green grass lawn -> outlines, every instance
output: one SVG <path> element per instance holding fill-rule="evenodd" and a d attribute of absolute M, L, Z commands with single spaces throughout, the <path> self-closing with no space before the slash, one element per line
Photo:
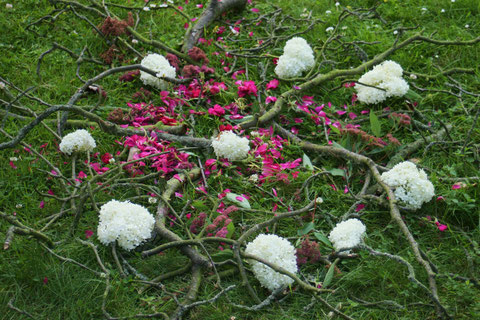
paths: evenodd
<path fill-rule="evenodd" d="M 188 127 L 187 137 L 210 139 L 218 134 L 220 125 L 236 125 L 274 108 L 275 103 L 264 103 L 268 95 L 281 99 L 291 89 L 275 121 L 288 132 L 320 146 L 333 146 L 366 156 L 381 166 L 390 166 L 389 161 L 418 140 L 420 146 L 398 160 L 411 160 L 426 172 L 435 189 L 435 197 L 416 211 L 399 207 L 402 220 L 435 270 L 439 301 L 454 319 L 480 319 L 480 295 L 478 277 L 480 269 L 480 187 L 480 67 L 480 4 L 479 0 L 289 1 L 251 1 L 243 11 L 227 12 L 207 27 L 198 47 L 204 51 L 215 74 L 199 74 L 200 92 L 222 82 L 227 89 L 200 97 L 182 98 L 172 84 L 166 93 L 146 85 L 137 77 L 133 82 L 120 82 L 120 72 L 95 82 L 107 96 L 91 90 L 74 103 L 93 117 L 87 119 L 78 112 L 70 112 L 64 135 L 80 128 L 88 129 L 97 143 L 90 160 L 111 171 L 100 176 L 88 166 L 86 153 L 72 157 L 58 151 L 57 123 L 63 112 L 55 112 L 34 128 L 15 147 L 0 149 L 0 213 L 13 216 L 26 228 L 42 232 L 54 242 L 52 253 L 33 236 L 16 234 L 0 258 L 0 319 L 103 319 L 113 319 L 158 313 L 173 315 L 179 301 L 184 301 L 192 281 L 188 258 L 176 247 L 146 258 L 140 253 L 169 242 L 158 234 L 133 251 L 118 249 L 120 269 L 111 248 L 98 240 L 99 206 L 113 199 L 141 204 L 154 215 L 161 195 L 169 187 L 168 180 L 202 164 L 202 173 L 194 179 L 186 178 L 169 200 L 166 227 L 184 240 L 214 236 L 216 231 L 191 232 L 191 224 L 203 213 L 207 217 L 203 228 L 214 222 L 220 211 L 235 204 L 226 238 L 236 242 L 245 231 L 281 212 L 302 209 L 318 196 L 324 200 L 311 210 L 294 218 L 283 219 L 251 235 L 248 242 L 260 233 L 274 233 L 287 239 L 298 249 L 306 238 L 317 243 L 323 259 L 299 266 L 297 277 L 312 288 L 333 289 L 317 295 L 344 315 L 336 315 L 297 282 L 286 288 L 281 295 L 258 310 L 244 308 L 258 305 L 243 282 L 229 243 L 209 242 L 195 247 L 198 253 L 216 262 L 215 268 L 202 269 L 202 279 L 195 300 L 204 302 L 186 311 L 183 319 L 327 319 L 347 316 L 356 319 L 436 319 L 438 314 L 428 293 L 428 275 L 396 221 L 391 218 L 386 194 L 364 164 L 327 153 L 308 151 L 291 137 L 287 138 L 271 121 L 248 127 L 241 135 L 250 137 L 252 151 L 247 158 L 227 164 L 219 159 L 209 168 L 207 159 L 217 159 L 212 148 L 198 147 L 186 148 L 180 141 L 161 145 L 173 155 L 164 166 L 170 169 L 164 174 L 153 167 L 150 159 L 128 171 L 119 167 L 128 158 L 127 136 L 104 131 L 96 122 L 111 120 L 111 112 L 120 108 L 126 114 L 130 111 L 129 102 L 168 108 L 168 101 L 178 101 L 169 117 Z M 102 28 L 105 12 L 124 20 L 131 10 L 136 33 L 180 51 L 185 32 L 208 5 L 206 0 L 164 2 L 133 0 L 80 0 L 76 1 L 2 0 L 0 4 L 0 144 L 11 140 L 24 127 L 52 105 L 65 105 L 85 81 L 111 68 L 139 63 L 147 53 L 168 53 L 129 33 L 102 37 L 93 28 Z M 390 98 L 380 104 L 368 105 L 354 100 L 355 89 L 344 85 L 356 81 L 368 69 L 356 74 L 342 74 L 303 89 L 303 83 L 336 70 L 351 70 L 420 32 L 425 37 L 439 41 L 414 41 L 381 60 L 392 60 L 401 65 L 410 88 L 406 96 Z M 364 243 L 375 250 L 396 255 L 408 262 L 422 286 L 409 280 L 409 269 L 403 264 L 358 248 L 337 262 L 327 236 L 344 215 L 361 219 L 367 229 Z M 303 37 L 312 46 L 317 62 L 312 72 L 295 79 L 280 79 L 277 89 L 266 90 L 267 83 L 276 78 L 274 60 L 282 55 L 284 43 L 294 35 Z M 273 153 L 275 164 L 298 163 L 256 183 L 254 177 L 265 173 L 265 156 Z M 247 259 L 243 259 L 249 284 L 260 300 L 267 299 L 271 293 L 258 282 Z M 236 80 L 255 81 L 259 94 L 238 97 Z M 246 118 L 238 119 L 209 114 L 209 109 L 217 104 Z M 324 126 L 312 113 L 320 105 L 332 123 Z M 0 239 L 6 239 L 11 223 L 0 218 Z M 335 124 L 357 126 L 363 133 L 347 134 Z M 238 195 L 246 195 L 243 201 L 222 198 L 227 189 Z M 147 98 L 131 97 L 142 88 L 151 92 Z M 149 287 L 144 283 L 161 276 L 160 285 Z M 114 157 L 115 163 L 100 160 L 107 152 Z M 386 146 L 371 144 L 375 137 L 388 142 Z M 97 245 L 98 258 L 84 241 Z M 311 100 L 308 113 L 297 106 Z M 368 178 L 367 196 L 359 193 Z M 217 297 L 220 291 L 232 285 L 237 287 Z M 269 151 L 258 152 L 261 139 Z M 400 114 L 408 115 L 409 121 L 402 123 Z M 135 168 L 143 170 L 143 175 L 132 174 Z M 182 151 L 189 161 L 178 160 Z M 472 42 L 466 45 L 440 42 Z M 272 136 L 260 134 L 272 128 Z M 426 141 L 443 130 L 443 135 Z M 246 197 L 251 208 L 244 209 Z"/>

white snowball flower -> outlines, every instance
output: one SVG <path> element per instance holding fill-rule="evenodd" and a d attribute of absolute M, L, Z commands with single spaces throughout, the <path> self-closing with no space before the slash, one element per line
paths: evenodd
<path fill-rule="evenodd" d="M 300 61 L 296 58 L 284 55 L 282 55 L 279 59 L 275 68 L 275 72 L 279 77 L 284 78 L 289 78 L 301 76 L 301 75 L 303 71 L 302 65 L 303 66 L 302 62 Z"/>
<path fill-rule="evenodd" d="M 402 78 L 403 70 L 399 64 L 393 61 L 388 60 L 378 65 L 358 79 L 358 83 L 355 85 L 358 100 L 367 104 L 374 104 L 379 103 L 393 96 L 400 97 L 406 94 L 409 89 L 408 83 Z M 363 85 L 361 83 L 372 86 L 375 87 L 371 87 Z M 382 90 L 376 88 L 386 89 Z"/>
<path fill-rule="evenodd" d="M 279 59 L 277 65 L 275 69 L 275 73 L 280 77 L 285 78 L 289 78 L 299 76 L 305 71 L 308 70 L 314 66 L 315 62 L 313 51 L 312 49 L 305 39 L 299 37 L 295 37 L 286 42 L 283 55 Z"/>
<path fill-rule="evenodd" d="M 68 134 L 62 138 L 62 140 L 59 146 L 61 152 L 71 155 L 73 151 L 74 152 L 91 152 L 96 146 L 95 141 L 88 131 L 84 130 L 85 129 L 80 129 Z"/>
<path fill-rule="evenodd" d="M 394 188 L 395 197 L 406 205 L 406 207 L 415 210 L 420 208 L 422 204 L 431 200 L 434 195 L 434 186 L 429 180 L 424 170 L 419 170 L 414 163 L 407 161 L 395 165 L 390 171 L 383 173 L 381 177 L 384 182 L 391 187 Z"/>
<path fill-rule="evenodd" d="M 175 78 L 176 74 L 175 68 L 170 65 L 167 59 L 162 56 L 158 54 L 149 54 L 141 61 L 141 65 L 153 71 L 157 72 L 156 77 L 147 73 L 143 71 L 140 71 L 140 78 L 146 85 L 150 85 L 164 91 L 168 87 L 168 83 L 163 80 L 156 78 L 159 77 L 164 77 Z"/>
<path fill-rule="evenodd" d="M 360 220 L 356 219 L 351 219 L 338 223 L 335 227 L 330 233 L 328 237 L 332 243 L 336 251 L 339 251 L 340 249 L 356 247 L 360 244 L 365 234 L 366 230 L 365 226 Z"/>
<path fill-rule="evenodd" d="M 296 260 L 295 249 L 291 243 L 288 240 L 273 234 L 268 235 L 264 234 L 260 234 L 251 242 L 247 244 L 245 252 L 264 259 L 270 263 L 274 264 L 290 272 L 295 273 L 298 271 Z M 281 287 L 292 284 L 294 280 L 288 276 L 277 272 L 264 264 L 255 260 L 251 260 L 252 268 L 256 277 L 260 282 L 262 286 L 272 291 Z"/>
<path fill-rule="evenodd" d="M 234 132 L 230 131 L 223 131 L 216 137 L 212 139 L 212 146 L 217 157 L 223 157 L 229 160 L 240 160 L 245 158 L 250 150 L 249 141 L 247 138 L 237 136 Z"/>
<path fill-rule="evenodd" d="M 132 250 L 150 237 L 155 223 L 154 217 L 149 213 L 147 209 L 140 205 L 134 204 L 128 201 L 121 202 L 116 200 L 112 200 L 101 206 L 99 218 L 100 219 L 97 232 L 99 240 L 102 244 L 107 245 L 117 240 L 119 246 L 126 250 Z"/>

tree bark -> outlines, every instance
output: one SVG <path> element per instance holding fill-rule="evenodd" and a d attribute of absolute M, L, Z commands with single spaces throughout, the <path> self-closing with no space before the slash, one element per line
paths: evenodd
<path fill-rule="evenodd" d="M 182 52 L 186 53 L 195 45 L 203 34 L 204 28 L 211 24 L 215 19 L 223 13 L 230 10 L 236 10 L 240 11 L 244 9 L 246 5 L 247 1 L 245 0 L 211 0 L 209 3 L 207 8 L 205 9 L 195 25 L 191 28 L 187 30 L 184 39 L 184 43 L 182 48 Z"/>

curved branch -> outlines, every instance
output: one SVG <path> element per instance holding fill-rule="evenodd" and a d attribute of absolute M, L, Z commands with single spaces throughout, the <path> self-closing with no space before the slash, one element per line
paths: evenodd
<path fill-rule="evenodd" d="M 219 16 L 223 13 L 230 10 L 243 10 L 246 5 L 247 1 L 245 0 L 224 0 L 220 2 L 217 0 L 210 0 L 208 6 L 202 13 L 196 24 L 190 29 L 186 33 L 184 39 L 184 43 L 182 48 L 182 52 L 188 52 L 198 41 L 203 34 L 203 30 L 209 25 Z"/>

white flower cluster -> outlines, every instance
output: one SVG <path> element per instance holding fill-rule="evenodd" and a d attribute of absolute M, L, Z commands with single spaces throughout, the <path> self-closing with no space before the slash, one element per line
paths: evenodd
<path fill-rule="evenodd" d="M 230 131 L 222 131 L 218 136 L 212 139 L 212 146 L 217 157 L 222 157 L 226 158 L 231 161 L 234 160 L 240 160 L 246 157 L 250 149 L 249 142 L 248 138 L 237 136 L 234 132 Z"/>
<path fill-rule="evenodd" d="M 279 77 L 284 78 L 290 78 L 294 77 L 301 76 L 302 72 L 308 70 L 314 66 L 315 62 L 312 48 L 310 46 L 305 39 L 299 37 L 295 37 L 286 42 L 283 55 L 279 59 L 275 68 L 275 72 Z"/>
<path fill-rule="evenodd" d="M 143 71 L 140 71 L 140 79 L 146 84 L 157 88 L 161 90 L 165 90 L 168 86 L 168 83 L 163 80 L 156 78 L 159 77 L 164 77 L 175 78 L 176 74 L 175 68 L 170 65 L 167 59 L 162 56 L 158 54 L 149 54 L 141 61 L 141 65 L 153 71 L 157 72 L 156 77 Z"/>
<path fill-rule="evenodd" d="M 407 161 L 395 165 L 389 172 L 384 172 L 381 176 L 382 179 L 386 184 L 395 189 L 394 192 L 396 198 L 404 203 L 406 207 L 415 210 L 420 208 L 422 204 L 431 200 L 434 195 L 434 186 L 429 180 L 424 170 L 419 170 L 414 163 Z"/>
<path fill-rule="evenodd" d="M 409 89 L 408 83 L 402 78 L 403 70 L 399 64 L 393 61 L 388 60 L 378 65 L 358 79 L 358 82 L 383 89 L 381 90 L 375 88 L 362 85 L 358 83 L 354 86 L 357 91 L 357 96 L 359 101 L 368 104 L 374 104 L 379 103 L 393 96 L 400 97 L 406 94 Z"/>
<path fill-rule="evenodd" d="M 260 234 L 251 242 L 247 244 L 245 252 L 257 256 L 290 272 L 295 273 L 298 271 L 296 260 L 295 249 L 289 241 L 283 238 L 273 234 L 268 235 L 264 234 Z M 294 280 L 288 276 L 277 272 L 271 268 L 260 262 L 255 260 L 251 260 L 253 271 L 256 277 L 260 282 L 262 286 L 272 291 L 281 287 L 292 284 Z"/>
<path fill-rule="evenodd" d="M 328 237 L 332 243 L 336 251 L 346 248 L 352 248 L 358 246 L 361 242 L 364 236 L 366 231 L 366 227 L 360 220 L 356 219 L 350 219 L 338 223 L 335 227 L 330 233 Z"/>
<path fill-rule="evenodd" d="M 136 247 L 151 236 L 155 221 L 154 217 L 149 213 L 147 209 L 140 205 L 134 204 L 128 201 L 121 202 L 116 200 L 111 200 L 102 206 L 100 210 L 98 230 L 97 231 L 100 242 L 107 245 L 117 240 L 120 247 L 126 250 L 130 250 Z"/>
<path fill-rule="evenodd" d="M 59 146 L 61 152 L 71 155 L 73 151 L 74 152 L 91 152 L 96 146 L 95 141 L 88 131 L 84 130 L 85 129 L 80 129 L 68 134 L 62 138 L 62 140 Z"/>

